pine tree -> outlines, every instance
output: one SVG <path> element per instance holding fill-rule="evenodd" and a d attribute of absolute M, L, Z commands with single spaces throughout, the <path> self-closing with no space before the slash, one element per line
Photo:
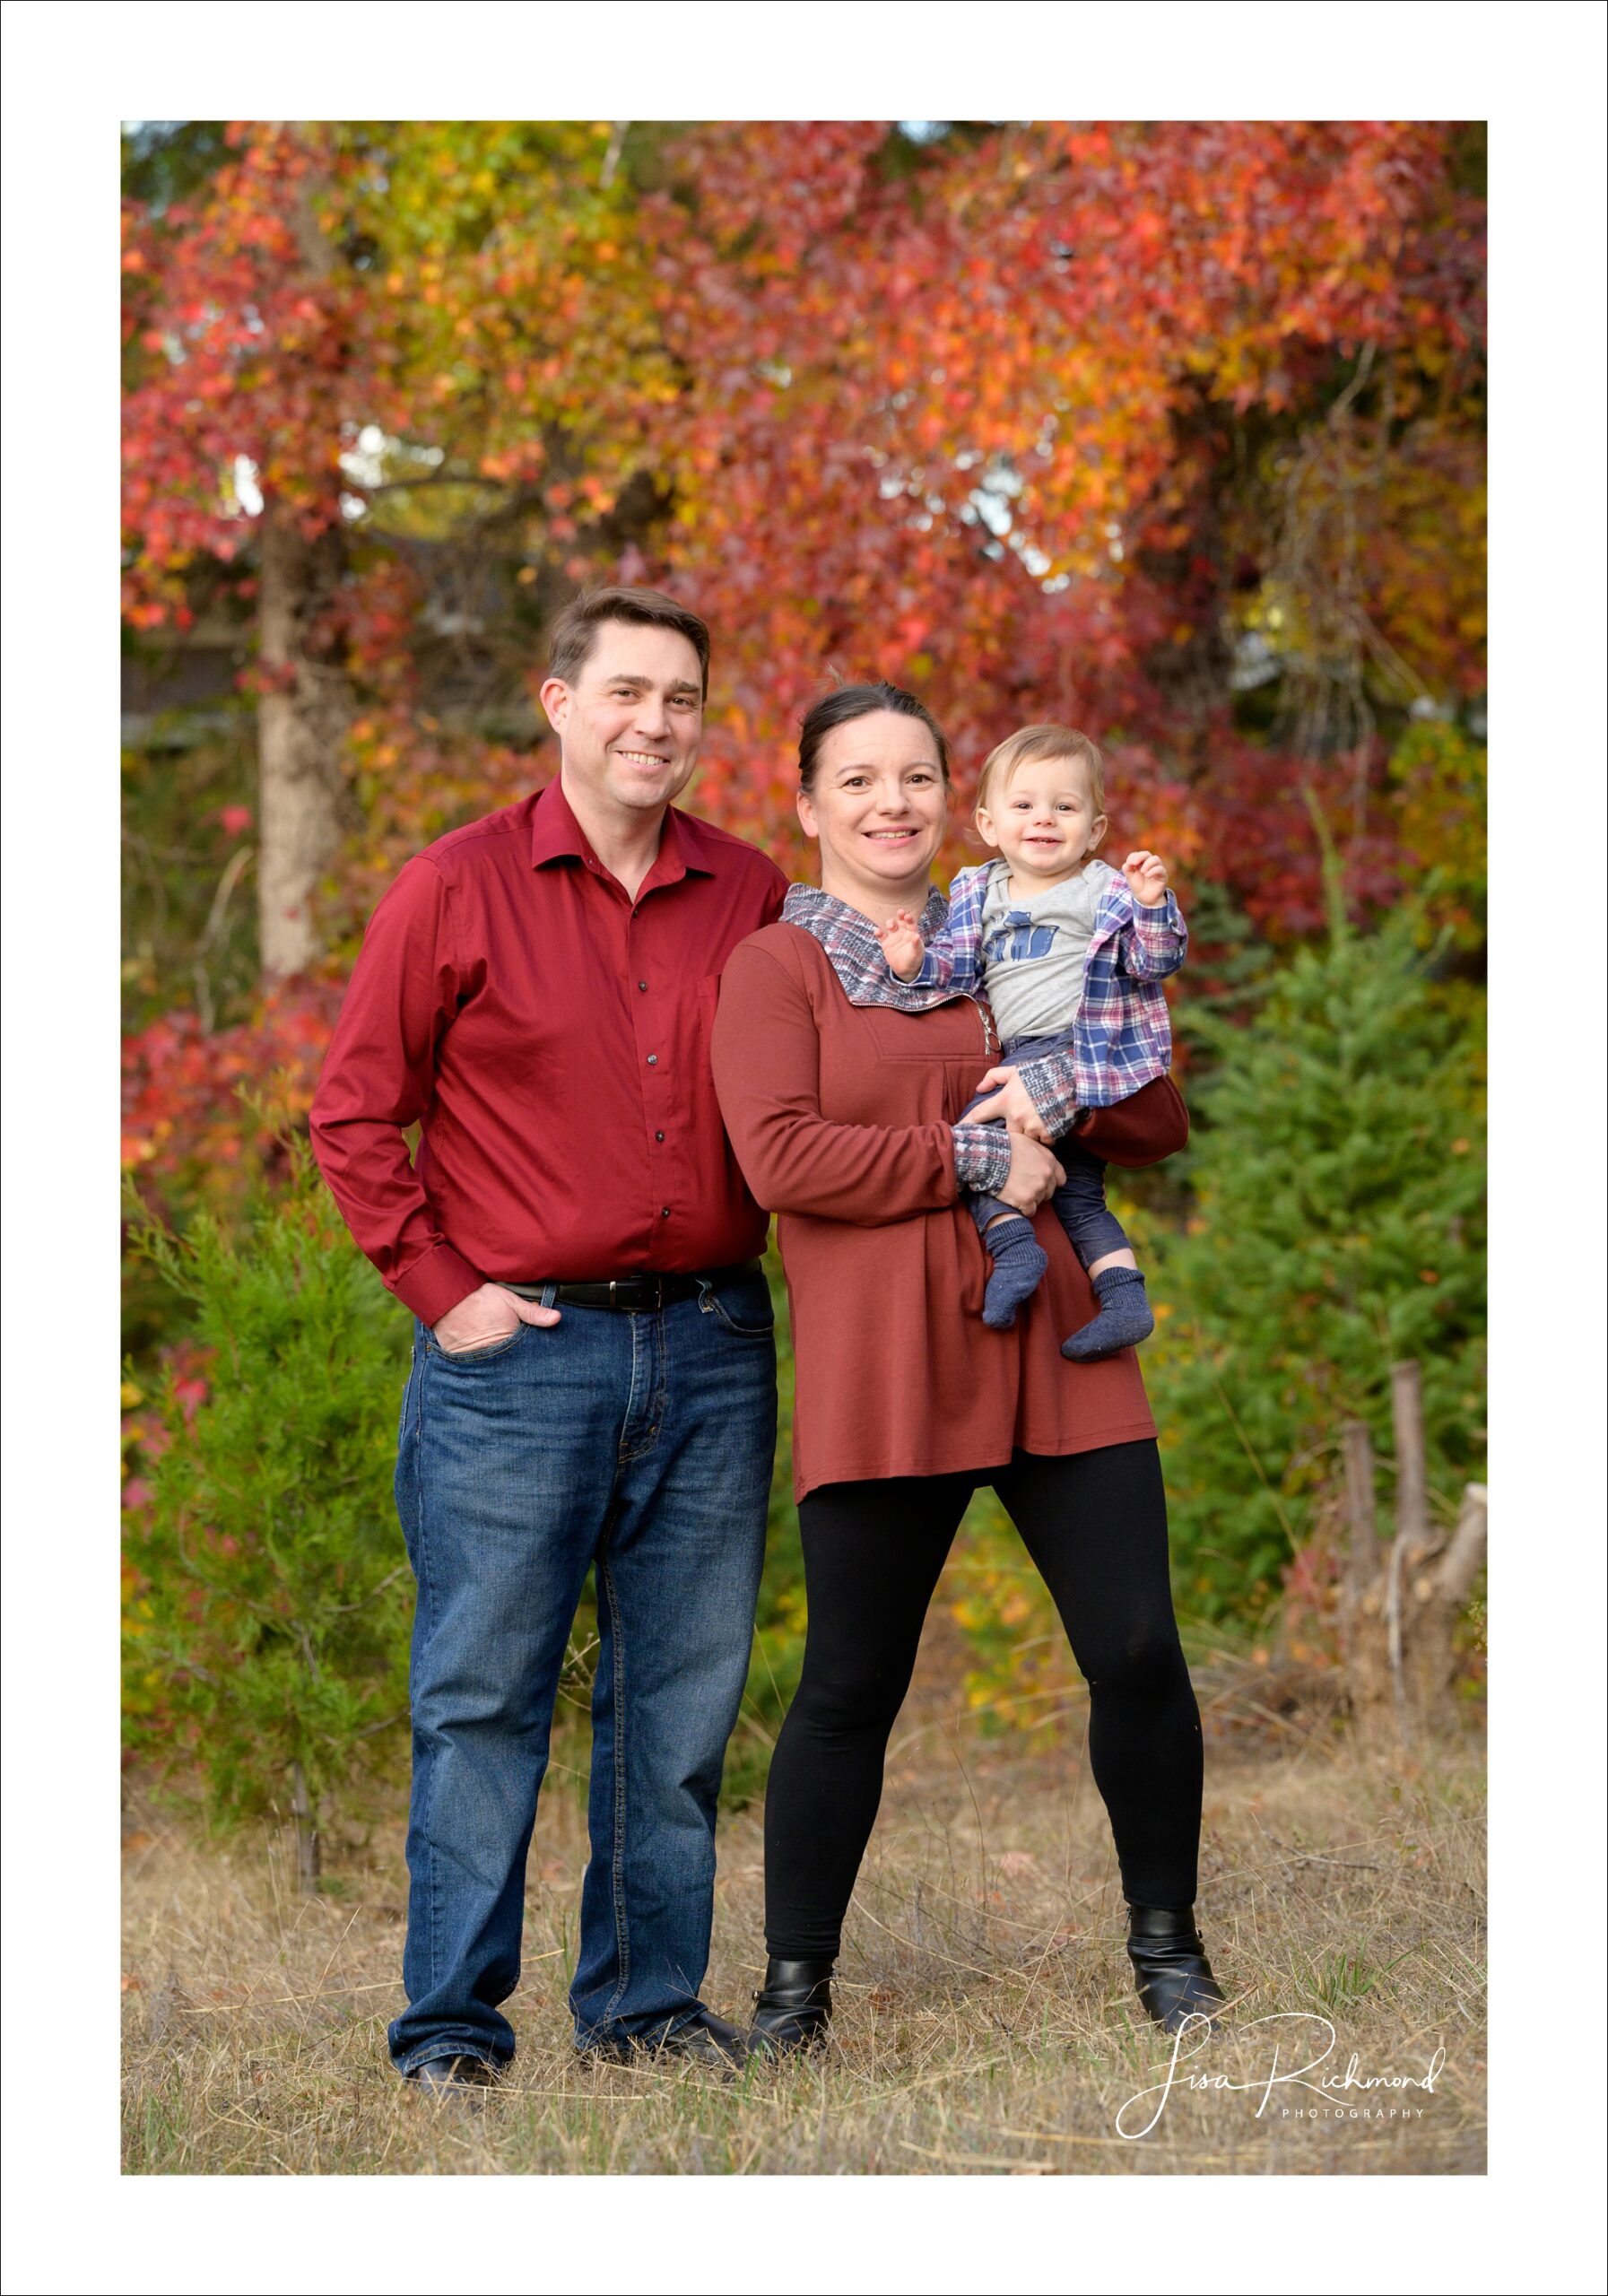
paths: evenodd
<path fill-rule="evenodd" d="M 1279 1570 L 1311 1533 L 1314 1501 L 1338 1483 L 1340 1428 L 1352 1415 L 1368 1420 L 1386 1469 L 1392 1451 L 1388 1367 L 1409 1356 L 1421 1362 L 1432 1502 L 1452 1514 L 1464 1480 L 1482 1471 L 1484 1307 L 1482 1100 L 1478 1037 L 1434 982 L 1440 943 L 1425 949 L 1422 911 L 1408 903 L 1368 935 L 1334 917 L 1327 943 L 1297 951 L 1265 987 L 1259 1012 L 1247 1027 L 1208 1014 L 1196 1026 L 1216 1061 L 1199 1091 L 1188 1170 L 1195 1204 L 1184 1237 L 1159 1244 L 1152 1289 L 1164 1318 L 1145 1364 L 1162 1437 L 1180 1582 L 1189 1608 L 1214 1613 L 1259 1608 L 1276 1593 Z"/>

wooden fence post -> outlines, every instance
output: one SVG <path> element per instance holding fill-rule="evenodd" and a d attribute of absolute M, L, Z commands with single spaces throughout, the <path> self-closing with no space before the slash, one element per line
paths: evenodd
<path fill-rule="evenodd" d="M 1386 1602 L 1386 1619 L 1392 1693 L 1398 1734 L 1404 1747 L 1412 1744 L 1412 1730 L 1406 1683 L 1403 1620 L 1404 1586 L 1410 1555 L 1428 1545 L 1427 1485 L 1420 1365 L 1413 1360 L 1392 1365 L 1392 1403 L 1396 1458 L 1395 1530 L 1390 1555 Z"/>
<path fill-rule="evenodd" d="M 1347 1422 L 1343 1440 L 1350 1546 L 1341 1605 L 1353 1722 L 1365 1739 L 1412 1749 L 1418 1735 L 1456 1724 L 1456 1625 L 1487 1550 L 1487 1493 L 1484 1484 L 1467 1484 L 1457 1524 L 1449 1540 L 1430 1523 L 1420 1365 L 1411 1361 L 1391 1367 L 1396 1476 L 1394 1537 L 1381 1546 L 1375 1524 L 1371 1442 L 1361 1421 Z"/>
<path fill-rule="evenodd" d="M 1374 1460 L 1370 1431 L 1366 1422 L 1356 1418 L 1346 1422 L 1343 1431 L 1348 1544 L 1347 1582 L 1354 1595 L 1360 1596 L 1372 1582 L 1378 1567 Z"/>

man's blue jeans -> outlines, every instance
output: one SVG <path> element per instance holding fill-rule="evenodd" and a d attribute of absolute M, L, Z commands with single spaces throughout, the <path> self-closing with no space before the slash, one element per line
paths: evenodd
<path fill-rule="evenodd" d="M 411 1882 L 404 1976 L 410 2005 L 388 2030 L 393 2063 L 404 2074 L 433 2057 L 469 2053 L 500 2066 L 513 2056 L 514 2031 L 498 2009 L 518 1980 L 526 1866 L 566 1646 L 588 1570 L 595 1570 L 599 1638 L 589 1807 L 590 1858 L 583 1883 L 578 1960 L 569 1994 L 578 2045 L 659 2038 L 693 2013 L 707 1965 L 711 1923 L 716 1808 L 725 1752 L 743 1692 L 761 1565 L 776 1429 L 774 1319 L 765 1277 L 758 1274 L 650 1313 L 567 1306 L 553 1327 L 527 1326 L 488 1348 L 451 1355 L 419 1325 L 401 1421 L 395 1497 L 418 1590 L 411 1665 L 413 1770 L 407 1853 Z"/>

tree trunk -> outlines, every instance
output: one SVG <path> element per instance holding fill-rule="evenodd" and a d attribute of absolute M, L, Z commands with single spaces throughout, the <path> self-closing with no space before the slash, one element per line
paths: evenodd
<path fill-rule="evenodd" d="M 259 579 L 261 659 L 267 686 L 258 708 L 259 804 L 258 903 L 261 971 L 269 983 L 300 973 L 317 961 L 324 947 L 317 906 L 319 883 L 336 854 L 348 817 L 349 800 L 343 769 L 343 740 L 352 709 L 348 680 L 340 662 L 328 658 L 327 623 L 338 590 L 343 556 L 343 536 L 333 528 L 309 543 L 289 516 L 270 503 L 261 517 Z"/>
<path fill-rule="evenodd" d="M 296 1827 L 298 1889 L 304 1895 L 317 1894 L 321 1871 L 321 1845 L 316 1811 L 309 1796 L 304 1772 L 299 1761 L 291 1763 L 291 1806 Z"/>
<path fill-rule="evenodd" d="M 1373 1530 L 1372 1460 L 1366 1429 L 1355 1422 L 1346 1430 L 1348 1503 L 1352 1529 L 1350 1568 L 1342 1599 L 1352 1718 L 1365 1742 L 1414 1750 L 1420 1741 L 1456 1725 L 1456 1626 L 1486 1548 L 1487 1493 L 1484 1484 L 1467 1485 L 1458 1522 L 1450 1542 L 1431 1528 L 1429 1518 L 1419 1366 L 1412 1362 L 1393 1366 L 1392 1381 L 1396 1447 L 1395 1535 L 1381 1552 Z"/>

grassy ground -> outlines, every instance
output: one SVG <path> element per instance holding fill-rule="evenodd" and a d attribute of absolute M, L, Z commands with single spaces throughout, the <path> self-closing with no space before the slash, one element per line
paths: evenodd
<path fill-rule="evenodd" d="M 136 1801 L 125 1848 L 125 2168 L 135 2173 L 1479 2173 L 1484 2169 L 1483 1761 L 1474 1735 L 1418 1758 L 1369 1761 L 1313 1711 L 1273 1714 L 1258 1684 L 1197 1679 L 1208 1735 L 1199 1917 L 1235 2022 L 1186 2060 L 1148 2135 L 1117 2133 L 1124 2102 L 1166 2076 L 1171 2045 L 1138 2011 L 1122 1945 L 1123 1913 L 1107 1823 L 1082 1753 L 1082 1713 L 1074 1706 L 1062 1750 L 1028 1757 L 1018 1742 L 982 1742 L 947 1690 L 912 1701 L 895 1736 L 883 1807 L 845 1936 L 834 2048 L 826 2059 L 724 2080 L 699 2073 L 588 2067 L 573 2056 L 565 2005 L 586 1836 L 576 1780 L 557 1775 L 545 1789 L 529 1877 L 524 1981 L 508 2009 L 519 2037 L 512 2076 L 476 2113 L 430 2103 L 389 2072 L 383 2028 L 398 2008 L 405 1880 L 399 1819 L 382 1826 L 317 1900 L 297 1899 L 287 1843 L 261 1836 L 222 1856 Z M 709 2005 L 738 2016 L 761 1972 L 760 1813 L 723 1821 Z M 1444 2048 L 1432 2091 L 1265 2089 L 1270 2074 L 1316 2057 L 1328 2037 L 1320 2076 L 1423 2075 Z M 1154 2097 L 1122 2116 L 1128 2131 L 1152 2120 Z M 1185 2086 L 1204 2074 L 1247 2086 Z"/>

